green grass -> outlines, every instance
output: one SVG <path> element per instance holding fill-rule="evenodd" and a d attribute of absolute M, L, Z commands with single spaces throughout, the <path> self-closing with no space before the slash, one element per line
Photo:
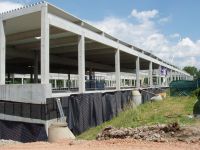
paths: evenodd
<path fill-rule="evenodd" d="M 180 124 L 189 125 L 200 125 L 200 121 L 195 119 L 190 119 L 187 115 L 192 115 L 193 107 L 196 101 L 196 97 L 167 97 L 164 101 L 154 102 L 153 103 L 149 102 L 139 106 L 136 108 L 128 108 L 123 112 L 122 112 L 116 117 L 111 120 L 106 122 L 99 126 L 90 129 L 86 131 L 77 137 L 79 139 L 84 139 L 88 140 L 95 139 L 96 135 L 104 128 L 107 126 L 122 127 L 135 127 L 147 125 L 151 125 L 159 123 L 164 123 L 179 122 Z"/>

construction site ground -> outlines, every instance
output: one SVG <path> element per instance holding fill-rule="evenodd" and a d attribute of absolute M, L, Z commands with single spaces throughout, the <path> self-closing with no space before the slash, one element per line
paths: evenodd
<path fill-rule="evenodd" d="M 22 144 L 18 143 L 13 144 L 9 144 L 1 146 L 0 147 L 1 150 L 117 150 L 146 150 L 198 150 L 200 149 L 200 145 L 199 143 L 195 143 L 175 142 L 163 142 L 165 143 L 159 142 L 150 142 L 137 140 L 131 139 L 110 139 L 112 140 L 107 140 L 99 141 L 93 140 L 87 141 L 83 140 L 65 141 L 61 141 L 56 143 L 40 142 Z"/>

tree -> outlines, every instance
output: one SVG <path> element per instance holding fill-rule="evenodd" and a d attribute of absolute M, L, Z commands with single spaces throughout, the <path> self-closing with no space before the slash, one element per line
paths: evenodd
<path fill-rule="evenodd" d="M 186 66 L 182 69 L 191 75 L 195 78 L 200 78 L 200 70 L 199 70 L 194 66 Z"/>

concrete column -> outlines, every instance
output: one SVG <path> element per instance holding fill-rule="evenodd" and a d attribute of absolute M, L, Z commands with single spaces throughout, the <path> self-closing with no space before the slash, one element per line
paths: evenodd
<path fill-rule="evenodd" d="M 63 83 L 64 81 L 64 88 L 66 88 L 66 80 L 64 78 Z"/>
<path fill-rule="evenodd" d="M 173 72 L 173 81 L 176 81 L 176 72 Z"/>
<path fill-rule="evenodd" d="M 180 76 L 179 72 L 177 72 L 177 76 L 178 80 L 180 80 Z"/>
<path fill-rule="evenodd" d="M 6 57 L 6 40 L 4 28 L 4 24 L 3 20 L 0 19 L 0 85 L 4 85 L 5 83 L 5 73 Z"/>
<path fill-rule="evenodd" d="M 41 15 L 41 83 L 44 84 L 49 84 L 49 24 L 48 13 L 48 9 L 47 11 L 48 7 L 47 6 L 43 6 L 42 8 Z"/>
<path fill-rule="evenodd" d="M 180 80 L 180 74 L 178 72 L 178 80 Z"/>
<path fill-rule="evenodd" d="M 149 86 L 152 87 L 153 86 L 153 82 L 152 71 L 152 62 L 149 62 Z"/>
<path fill-rule="evenodd" d="M 168 76 L 165 78 L 167 79 L 166 86 L 169 86 L 170 81 L 170 77 Z"/>
<path fill-rule="evenodd" d="M 140 88 L 140 59 L 138 56 L 136 59 L 136 87 L 139 88 Z"/>
<path fill-rule="evenodd" d="M 170 71 L 170 82 L 174 81 L 173 80 L 173 73 L 171 69 Z"/>
<path fill-rule="evenodd" d="M 15 81 L 14 74 L 12 74 L 12 83 L 13 85 Z"/>
<path fill-rule="evenodd" d="M 35 51 L 34 60 L 34 83 L 38 83 L 38 74 L 39 60 L 39 55 L 38 51 Z"/>
<path fill-rule="evenodd" d="M 33 73 L 31 71 L 30 78 L 30 83 L 33 83 Z"/>
<path fill-rule="evenodd" d="M 78 43 L 78 67 L 79 81 L 78 79 L 79 83 L 79 91 L 80 93 L 84 93 L 85 91 L 85 39 L 84 35 L 80 35 L 82 36 L 79 36 Z"/>
<path fill-rule="evenodd" d="M 55 78 L 54 83 L 54 87 L 56 90 L 57 86 L 57 80 Z"/>
<path fill-rule="evenodd" d="M 174 70 L 173 76 L 175 82 L 176 80 L 176 72 Z"/>
<path fill-rule="evenodd" d="M 157 74 L 156 78 L 156 82 L 158 86 L 159 84 L 159 76 Z"/>
<path fill-rule="evenodd" d="M 120 51 L 118 48 L 115 53 L 115 75 L 116 79 L 115 77 L 116 81 L 116 90 L 120 90 L 121 84 L 120 86 L 121 82 L 120 75 L 121 77 L 120 72 Z"/>
<path fill-rule="evenodd" d="M 176 74 L 176 80 L 179 80 L 178 73 L 177 71 Z"/>
<path fill-rule="evenodd" d="M 162 86 L 161 79 L 161 65 L 159 65 L 159 67 L 158 72 L 159 70 L 158 76 L 159 74 L 158 80 L 158 84 L 160 88 Z"/>
<path fill-rule="evenodd" d="M 24 78 L 22 76 L 21 81 L 22 86 L 24 83 Z"/>
<path fill-rule="evenodd" d="M 169 78 L 167 74 L 165 78 L 166 78 L 166 81 L 165 86 L 168 86 L 169 84 Z"/>
<path fill-rule="evenodd" d="M 7 74 L 8 80 L 8 84 L 11 84 L 11 74 L 9 73 Z"/>
<path fill-rule="evenodd" d="M 71 86 L 71 85 L 70 72 L 69 74 L 68 72 L 68 90 L 70 90 Z"/>

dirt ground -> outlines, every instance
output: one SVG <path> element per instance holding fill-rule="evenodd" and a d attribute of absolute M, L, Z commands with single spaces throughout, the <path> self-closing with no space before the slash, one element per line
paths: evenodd
<path fill-rule="evenodd" d="M 0 150 L 199 150 L 200 148 L 200 144 L 198 143 L 193 143 L 175 142 L 171 143 L 165 142 L 166 143 L 151 142 L 147 142 L 131 139 L 122 139 L 124 140 L 118 139 L 111 139 L 113 140 L 99 141 L 94 140 L 92 141 L 83 141 L 79 140 L 71 141 L 61 141 L 56 143 L 40 142 L 22 144 L 18 144 L 6 145 L 0 146 Z"/>
<path fill-rule="evenodd" d="M 88 141 L 84 140 L 65 140 L 54 143 L 43 142 L 27 143 L 25 144 L 9 140 L 10 141 L 2 140 L 0 142 L 0 150 L 69 150 L 127 150 L 200 150 L 200 127 L 194 127 L 188 126 L 182 127 L 177 123 L 174 123 L 166 125 L 159 125 L 147 126 L 136 128 L 121 128 L 107 127 L 101 131 L 98 135 L 96 140 L 92 140 Z"/>

